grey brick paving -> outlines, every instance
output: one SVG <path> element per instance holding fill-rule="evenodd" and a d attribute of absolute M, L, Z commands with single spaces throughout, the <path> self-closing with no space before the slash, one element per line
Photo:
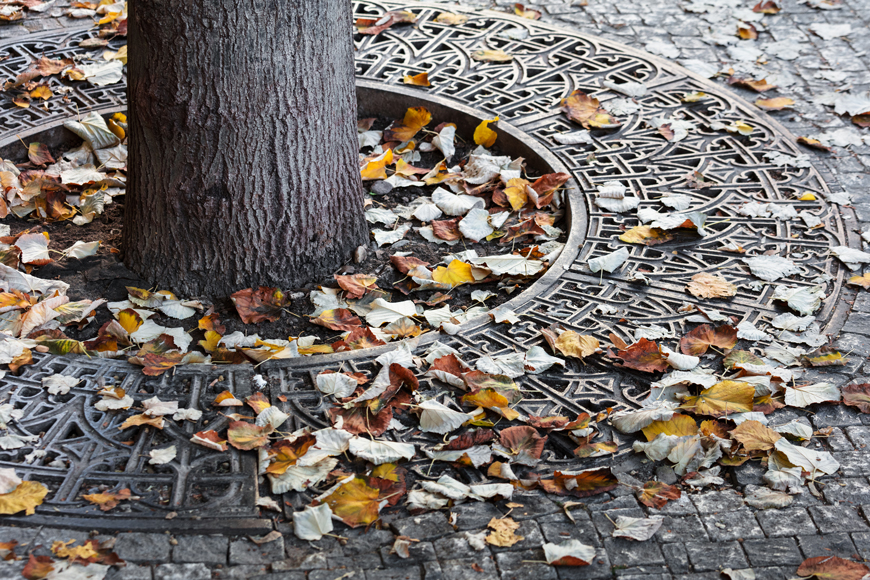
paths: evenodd
<path fill-rule="evenodd" d="M 745 485 L 761 485 L 765 467 L 754 461 L 732 469 L 736 489 L 685 494 L 659 511 L 640 507 L 628 488 L 584 500 L 587 505 L 571 510 L 576 523 L 569 522 L 558 502 L 537 493 L 517 492 L 510 517 L 523 524 L 518 532 L 528 539 L 510 548 L 471 549 L 462 532 L 483 530 L 491 517 L 501 517 L 510 509 L 488 503 L 460 504 L 449 509 L 456 515 L 455 530 L 443 512 L 391 520 L 387 529 L 340 531 L 350 539 L 343 546 L 333 537 L 316 543 L 321 552 L 293 538 L 290 526 L 278 524 L 286 539 L 258 546 L 244 538 L 176 535 L 174 546 L 167 534 L 118 533 L 115 551 L 130 564 L 110 572 L 108 580 L 203 580 L 207 578 L 273 580 L 332 580 L 352 572 L 354 580 L 526 580 L 590 580 L 615 577 L 626 580 L 720 580 L 718 569 L 754 567 L 757 580 L 791 579 L 801 558 L 829 555 L 870 559 L 870 452 L 870 418 L 843 406 L 815 406 L 809 414 L 784 409 L 769 418 L 776 423 L 807 416 L 815 429 L 835 427 L 823 445 L 842 465 L 837 477 L 820 481 L 822 500 L 805 491 L 789 509 L 761 511 L 745 507 L 740 493 Z M 870 51 L 870 3 L 866 0 L 846 0 L 842 10 L 820 12 L 800 3 L 783 3 L 782 14 L 764 19 L 768 26 L 758 41 L 795 39 L 805 43 L 801 57 L 791 62 L 771 57 L 764 67 L 768 72 L 792 74 L 795 83 L 777 93 L 796 98 L 795 111 L 772 114 L 795 134 L 806 135 L 848 126 L 848 121 L 813 103 L 813 98 L 842 85 L 813 77 L 823 67 L 848 72 L 852 95 L 870 91 L 870 61 L 862 51 Z M 645 0 L 617 3 L 589 2 L 585 7 L 573 0 L 554 0 L 529 3 L 544 12 L 544 19 L 640 48 L 655 38 L 677 46 L 683 58 L 733 64 L 724 47 L 706 43 L 710 25 L 701 16 L 683 11 L 683 2 L 655 3 Z M 806 376 L 841 384 L 853 380 L 866 382 L 870 373 L 870 292 L 858 293 L 850 316 L 834 344 L 851 357 L 850 366 L 830 371 L 814 369 Z M 852 193 L 858 221 L 846 227 L 865 230 L 870 219 L 870 146 L 839 149 L 834 156 L 808 152 L 832 171 L 836 184 Z M 598 548 L 592 565 L 578 568 L 554 568 L 541 564 L 543 541 L 558 542 L 573 538 Z M 666 515 L 665 523 L 652 541 L 640 543 L 611 537 L 608 516 Z M 21 38 L 36 32 L 83 24 L 62 16 L 63 9 L 55 7 L 43 15 L 29 15 L 24 21 L 0 24 L 0 38 Z M 53 540 L 87 539 L 88 533 L 80 531 L 0 527 L 0 540 L 42 545 L 35 553 L 46 553 Z M 845 39 L 823 41 L 806 30 L 813 22 L 848 23 L 857 31 Z M 423 541 L 412 544 L 408 560 L 389 553 L 396 533 Z M 0 578 L 20 577 L 23 561 L 0 562 Z M 466 0 L 469 5 L 507 10 L 514 3 L 507 0 Z M 672 484 L 677 477 L 664 466 L 654 467 L 658 479 Z M 621 473 L 641 468 L 636 458 Z M 736 89 L 751 101 L 757 95 Z"/>

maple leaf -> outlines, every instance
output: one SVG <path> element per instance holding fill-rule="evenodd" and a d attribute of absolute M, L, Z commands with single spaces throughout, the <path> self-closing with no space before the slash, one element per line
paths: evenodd
<path fill-rule="evenodd" d="M 806 559 L 802 562 L 797 571 L 798 576 L 805 577 L 814 576 L 820 580 L 861 580 L 870 574 L 870 568 L 865 564 L 848 560 L 834 556 L 819 556 Z"/>
<path fill-rule="evenodd" d="M 580 124 L 586 129 L 597 128 L 606 128 L 618 126 L 619 122 L 600 106 L 598 99 L 589 96 L 585 93 L 579 90 L 575 90 L 571 95 L 561 101 L 561 110 L 567 115 L 569 119 Z"/>
<path fill-rule="evenodd" d="M 86 500 L 99 507 L 100 511 L 109 511 L 118 505 L 120 501 L 126 500 L 137 499 L 131 495 L 130 489 L 124 488 L 117 492 L 107 492 L 90 494 L 86 494 L 81 497 Z"/>
<path fill-rule="evenodd" d="M 0 514 L 11 515 L 24 511 L 26 515 L 31 515 L 35 512 L 35 508 L 43 503 L 43 499 L 48 493 L 48 488 L 41 483 L 29 481 L 22 481 L 12 492 L 0 495 Z"/>
<path fill-rule="evenodd" d="M 699 414 L 718 417 L 736 413 L 749 412 L 753 411 L 753 400 L 756 388 L 745 382 L 727 380 L 722 381 L 703 391 L 697 396 L 690 396 L 685 398 L 683 404 L 678 408 L 689 410 Z"/>
<path fill-rule="evenodd" d="M 28 580 L 43 580 L 55 569 L 53 565 L 55 561 L 49 556 L 36 556 L 30 552 L 28 561 L 22 570 L 21 575 Z"/>
<path fill-rule="evenodd" d="M 718 274 L 714 275 L 704 272 L 693 275 L 691 282 L 686 286 L 686 290 L 698 298 L 721 298 L 730 297 L 736 295 L 737 287 Z"/>
<path fill-rule="evenodd" d="M 642 337 L 640 340 L 631 345 L 626 349 L 618 351 L 617 356 L 623 360 L 622 366 L 644 372 L 661 372 L 670 367 L 666 358 L 662 356 L 657 344 Z"/>
<path fill-rule="evenodd" d="M 341 331 L 352 331 L 362 325 L 362 321 L 348 309 L 340 308 L 323 311 L 317 318 L 311 319 L 312 323 L 334 330 Z"/>
<path fill-rule="evenodd" d="M 862 414 L 870 414 L 870 383 L 864 383 L 862 384 L 850 384 L 845 386 L 841 389 L 844 404 L 858 408 Z"/>
<path fill-rule="evenodd" d="M 666 505 L 668 501 L 681 498 L 681 490 L 675 486 L 658 481 L 649 481 L 644 484 L 644 487 L 635 491 L 639 502 L 647 506 L 655 509 L 660 510 Z"/>
<path fill-rule="evenodd" d="M 234 447 L 241 450 L 250 450 L 265 446 L 269 441 L 268 434 L 273 431 L 271 425 L 263 427 L 241 421 L 234 421 L 229 424 L 227 435 L 228 442 Z"/>
<path fill-rule="evenodd" d="M 333 275 L 338 284 L 346 293 L 346 297 L 352 299 L 360 298 L 369 291 L 377 287 L 377 277 L 372 275 L 362 274 L 355 274 L 351 275 Z"/>
<path fill-rule="evenodd" d="M 750 420 L 742 423 L 731 431 L 731 437 L 743 444 L 744 449 L 748 451 L 768 451 L 775 448 L 775 443 L 783 436 L 767 427 L 758 421 Z"/>
<path fill-rule="evenodd" d="M 351 527 L 357 527 L 371 524 L 379 518 L 380 502 L 380 489 L 369 485 L 364 477 L 357 476 L 342 484 L 322 501 L 330 506 L 334 514 L 341 518 L 344 523 Z"/>
<path fill-rule="evenodd" d="M 383 138 L 385 142 L 395 141 L 406 142 L 410 140 L 424 127 L 430 122 L 432 117 L 430 112 L 425 107 L 412 107 L 408 108 L 402 121 L 396 121 L 388 128 L 383 132 Z"/>
<path fill-rule="evenodd" d="M 283 308 L 288 301 L 280 289 L 260 286 L 257 290 L 250 288 L 233 293 L 230 297 L 240 317 L 245 324 L 259 323 L 264 321 L 275 322 L 280 316 Z"/>
<path fill-rule="evenodd" d="M 727 325 L 723 325 L 715 328 L 710 325 L 704 324 L 694 329 L 682 337 L 680 341 L 680 348 L 683 354 L 695 356 L 700 356 L 706 353 L 708 348 L 712 346 L 727 350 L 735 347 L 737 343 L 737 331 L 734 327 Z"/>

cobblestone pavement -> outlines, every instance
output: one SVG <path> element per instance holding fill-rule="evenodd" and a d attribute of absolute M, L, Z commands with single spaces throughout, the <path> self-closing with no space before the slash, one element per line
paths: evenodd
<path fill-rule="evenodd" d="M 805 489 L 787 509 L 756 510 L 742 501 L 747 487 L 762 484 L 762 467 L 749 463 L 732 470 L 729 482 L 717 490 L 688 493 L 659 512 L 638 504 L 629 487 L 590 499 L 572 510 L 573 523 L 557 501 L 536 493 L 520 493 L 512 499 L 523 507 L 511 509 L 504 504 L 475 503 L 456 506 L 448 511 L 384 519 L 382 529 L 338 531 L 348 539 L 326 538 L 314 545 L 297 540 L 286 523 L 274 524 L 284 537 L 258 546 L 247 538 L 216 535 L 174 535 L 168 520 L 165 534 L 118 533 L 114 549 L 129 565 L 111 572 L 109 578 L 136 580 L 239 578 L 266 580 L 335 580 L 342 578 L 377 580 L 537 579 L 650 578 L 718 579 L 722 568 L 752 568 L 759 580 L 791 578 L 804 558 L 829 555 L 870 561 L 870 417 L 838 405 L 812 412 L 786 408 L 770 416 L 772 425 L 796 419 L 818 429 L 832 428 L 828 437 L 814 438 L 811 447 L 829 450 L 842 465 L 838 474 L 816 482 L 817 494 Z M 794 2 L 785 2 L 781 14 L 766 17 L 767 30 L 761 32 L 757 43 L 792 39 L 801 42 L 801 56 L 791 61 L 772 58 L 762 67 L 786 87 L 777 94 L 796 99 L 795 111 L 772 114 L 796 135 L 809 135 L 849 127 L 848 119 L 838 117 L 812 99 L 849 85 L 853 94 L 864 94 L 870 87 L 868 64 L 870 1 L 845 0 L 840 10 L 820 10 Z M 680 51 L 677 60 L 694 59 L 726 68 L 733 63 L 726 48 L 710 42 L 710 25 L 701 14 L 685 12 L 679 2 L 607 2 L 596 0 L 528 3 L 544 13 L 543 20 L 644 49 L 650 42 L 661 41 Z M 851 353 L 850 365 L 826 372 L 812 371 L 831 383 L 868 382 L 870 346 L 870 294 L 861 292 L 836 344 L 841 351 Z M 852 198 L 862 231 L 870 220 L 870 147 L 863 145 L 814 155 L 815 162 L 824 163 Z M 476 552 L 465 539 L 467 534 L 484 530 L 489 519 L 507 514 L 522 524 L 517 533 L 526 539 L 509 548 L 486 547 Z M 541 544 L 574 538 L 597 548 L 597 556 L 591 566 L 556 568 L 544 564 Z M 47 554 L 52 542 L 92 537 L 87 531 L 2 527 L 0 541 L 17 540 L 36 555 Z M 639 517 L 646 515 L 665 515 L 665 523 L 653 539 L 642 543 L 610 537 L 611 521 L 620 515 Z M 11 38 L 83 23 L 62 16 L 63 7 L 0 26 L 0 38 Z M 673 471 L 633 456 L 614 466 L 624 483 L 637 484 L 655 476 L 669 484 L 676 480 Z M 807 31 L 810 24 L 850 24 L 855 32 L 846 39 L 824 40 Z M 409 559 L 401 559 L 389 551 L 396 534 L 416 539 Z M 25 561 L 0 562 L 0 578 L 17 578 Z M 514 3 L 501 0 L 496 4 L 468 0 L 466 6 L 506 10 Z M 821 78 L 828 71 L 847 73 L 841 82 Z M 756 95 L 737 89 L 748 100 Z"/>

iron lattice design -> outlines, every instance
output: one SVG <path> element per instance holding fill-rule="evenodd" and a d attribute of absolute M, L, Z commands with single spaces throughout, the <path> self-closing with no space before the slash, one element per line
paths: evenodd
<path fill-rule="evenodd" d="M 831 277 L 818 319 L 829 333 L 838 330 L 847 309 L 843 267 L 827 254 L 827 248 L 856 242 L 837 207 L 825 203 L 829 178 L 815 168 L 794 169 L 774 166 L 763 157 L 766 152 L 801 153 L 785 130 L 736 96 L 667 62 L 614 43 L 493 12 L 471 13 L 463 26 L 444 26 L 432 20 L 443 8 L 424 4 L 360 1 L 353 6 L 357 17 L 377 17 L 389 10 L 410 10 L 418 16 L 417 25 L 395 27 L 375 37 L 357 37 L 357 78 L 383 85 L 400 85 L 405 74 L 427 71 L 434 86 L 420 91 L 472 107 L 488 118 L 497 115 L 549 150 L 575 177 L 574 220 L 568 247 L 544 278 L 509 303 L 523 321 L 513 326 L 471 322 L 456 336 L 439 337 L 470 363 L 485 354 L 502 354 L 542 344 L 539 328 L 555 323 L 604 338 L 612 331 L 630 343 L 635 326 L 659 325 L 681 334 L 686 315 L 679 307 L 693 300 L 683 287 L 698 272 L 720 272 L 740 287 L 736 298 L 705 303 L 739 319 L 759 323 L 775 314 L 770 285 L 754 292 L 740 255 L 720 249 L 733 242 L 753 253 L 773 252 L 796 260 L 802 271 L 789 281 L 802 286 L 823 273 Z M 15 466 L 21 476 L 46 482 L 52 492 L 35 517 L 21 519 L 29 524 L 58 522 L 85 527 L 165 527 L 164 516 L 178 512 L 173 528 L 256 529 L 257 474 L 253 454 L 215 453 L 187 442 L 194 431 L 222 428 L 226 421 L 209 405 L 217 393 L 227 388 L 241 398 L 252 392 L 252 368 L 181 368 L 158 379 L 144 378 L 139 369 L 122 362 L 38 355 L 40 360 L 17 377 L 8 375 L 0 383 L 0 398 L 25 411 L 11 431 L 23 435 L 42 434 L 37 444 L 0 453 L 0 466 Z M 638 222 L 633 216 L 601 212 L 594 204 L 596 185 L 618 179 L 646 206 L 662 210 L 658 200 L 664 193 L 683 193 L 693 198 L 692 208 L 710 215 L 709 237 L 684 239 L 653 247 L 630 246 L 631 259 L 604 284 L 581 267 L 587 260 L 625 246 L 616 237 Z M 608 366 L 568 361 L 566 370 L 519 379 L 526 393 L 520 409 L 527 414 L 543 415 L 635 406 L 644 395 L 646 378 Z M 271 385 L 272 402 L 292 415 L 286 430 L 325 426 L 325 402 L 313 388 L 313 376 L 326 368 L 375 374 L 381 350 L 268 363 L 258 369 Z M 639 81 L 650 87 L 635 115 L 623 116 L 618 130 L 595 131 L 593 145 L 557 145 L 551 135 L 578 129 L 558 111 L 559 101 L 577 88 L 604 100 L 619 98 L 601 83 Z M 96 387 L 105 384 L 122 386 L 139 401 L 155 396 L 205 411 L 198 424 L 168 422 L 164 431 L 119 429 L 118 417 L 94 410 Z M 2 107 L 0 143 L 54 126 L 79 112 L 117 109 L 125 104 L 124 86 L 85 88 L 80 82 L 69 103 L 43 110 Z M 78 42 L 95 33 L 84 31 L 44 35 L 0 47 L 0 74 L 11 79 L 41 55 L 63 59 L 79 52 Z M 753 201 L 794 206 L 818 216 L 826 227 L 809 230 L 802 221 L 744 217 L 736 211 L 743 202 Z M 130 488 L 141 500 L 102 514 L 80 498 L 97 484 Z M 698 125 L 685 140 L 671 144 L 641 119 L 678 112 Z M 41 387 L 40 379 L 55 372 L 80 377 L 84 380 L 66 396 L 48 396 Z M 553 437 L 555 450 L 547 451 L 548 468 L 576 467 L 570 442 Z M 746 137 L 705 129 L 712 118 L 722 122 L 746 121 L 756 129 Z M 502 49 L 516 57 L 510 63 L 474 62 L 471 52 L 481 49 Z M 148 465 L 148 451 L 176 444 L 179 459 L 165 466 Z M 685 177 L 696 170 L 718 185 L 702 190 L 687 188 Z M 695 90 L 709 95 L 702 104 L 687 105 L 680 99 Z M 508 40 L 499 34 L 519 27 L 529 32 L 524 40 Z M 633 272 L 643 272 L 654 282 L 649 286 L 628 282 Z M 432 442 L 418 436 L 395 436 L 424 446 Z M 30 463 L 21 463 L 34 449 L 46 454 Z M 795 201 L 805 192 L 815 193 L 818 202 Z M 618 309 L 614 315 L 595 312 L 602 304 Z M 443 389 L 423 380 L 422 389 Z"/>

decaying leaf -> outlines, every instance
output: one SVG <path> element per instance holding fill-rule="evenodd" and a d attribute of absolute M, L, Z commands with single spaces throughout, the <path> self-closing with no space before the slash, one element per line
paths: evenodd
<path fill-rule="evenodd" d="M 567 115 L 569 119 L 580 124 L 585 128 L 608 128 L 618 126 L 619 122 L 604 109 L 600 107 L 598 99 L 589 96 L 580 90 L 576 90 L 561 102 L 561 109 Z"/>
<path fill-rule="evenodd" d="M 730 380 L 726 380 L 718 383 L 709 388 L 704 390 L 697 396 L 687 396 L 680 407 L 698 414 L 709 415 L 715 417 L 726 416 L 730 414 L 749 412 L 753 411 L 753 401 L 756 389 L 748 383 Z"/>
<path fill-rule="evenodd" d="M 492 545 L 503 547 L 509 547 L 523 540 L 525 538 L 514 533 L 521 525 L 510 518 L 505 517 L 500 519 L 492 518 L 487 526 L 493 531 L 486 537 L 486 542 Z"/>
<path fill-rule="evenodd" d="M 723 298 L 735 296 L 738 288 L 719 274 L 711 274 L 703 272 L 694 275 L 691 282 L 687 285 L 686 290 L 698 298 Z"/>

